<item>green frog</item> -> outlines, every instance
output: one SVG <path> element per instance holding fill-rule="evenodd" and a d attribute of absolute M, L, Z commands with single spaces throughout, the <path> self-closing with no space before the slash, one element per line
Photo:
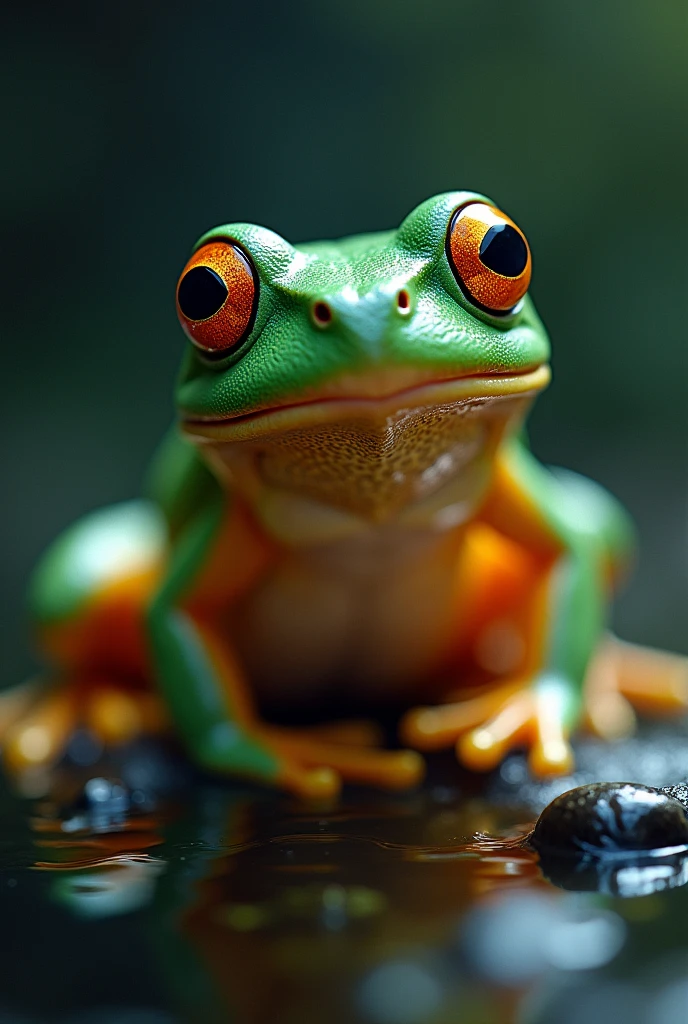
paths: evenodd
<path fill-rule="evenodd" d="M 550 380 L 548 337 L 529 296 L 531 254 L 524 232 L 487 197 L 473 192 L 447 192 L 423 202 L 393 231 L 294 246 L 267 228 L 245 223 L 224 224 L 201 237 L 178 282 L 177 311 L 187 342 L 176 390 L 179 423 L 155 457 L 146 498 L 92 513 L 75 524 L 49 549 L 32 580 L 30 604 L 40 644 L 56 669 L 47 683 L 7 694 L 1 718 L 6 765 L 15 772 L 58 760 L 78 722 L 112 744 L 171 727 L 201 768 L 277 786 L 303 797 L 333 796 L 344 781 L 401 789 L 418 784 L 424 769 L 423 751 L 455 746 L 460 762 L 474 770 L 491 770 L 515 747 L 525 747 L 535 775 L 568 773 L 574 764 L 570 735 L 583 722 L 605 737 L 629 731 L 636 707 L 683 711 L 688 705 L 687 660 L 621 643 L 606 632 L 607 606 L 631 558 L 634 534 L 624 509 L 599 486 L 575 474 L 547 469 L 530 452 L 522 424 L 534 399 Z M 401 749 L 385 749 L 375 723 L 398 717 Z"/>

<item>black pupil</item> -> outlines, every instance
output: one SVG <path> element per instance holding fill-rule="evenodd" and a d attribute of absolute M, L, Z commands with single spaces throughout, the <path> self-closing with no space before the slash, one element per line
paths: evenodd
<path fill-rule="evenodd" d="M 518 277 L 526 267 L 528 256 L 527 246 L 521 234 L 513 227 L 507 224 L 493 225 L 484 236 L 480 245 L 479 256 L 482 263 L 490 269 L 503 276 L 512 277 Z"/>
<path fill-rule="evenodd" d="M 188 320 L 205 320 L 212 316 L 223 306 L 228 294 L 228 290 L 222 278 L 213 270 L 206 266 L 197 266 L 187 272 L 180 283 L 178 291 L 178 302 L 180 310 Z"/>

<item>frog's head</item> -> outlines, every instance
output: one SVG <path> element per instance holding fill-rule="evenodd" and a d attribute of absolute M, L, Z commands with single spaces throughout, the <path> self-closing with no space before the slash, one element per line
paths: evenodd
<path fill-rule="evenodd" d="M 178 313 L 189 342 L 176 394 L 184 431 L 272 523 L 276 501 L 282 519 L 301 502 L 335 517 L 371 523 L 396 518 L 425 522 L 432 514 L 447 524 L 465 517 L 487 487 L 492 454 L 507 430 L 516 429 L 536 392 L 548 383 L 549 341 L 527 294 L 532 262 L 523 233 L 483 195 L 452 191 L 428 200 L 411 213 L 396 231 L 294 246 L 270 230 L 247 224 L 225 224 L 202 237 L 181 276 L 177 292 Z"/>

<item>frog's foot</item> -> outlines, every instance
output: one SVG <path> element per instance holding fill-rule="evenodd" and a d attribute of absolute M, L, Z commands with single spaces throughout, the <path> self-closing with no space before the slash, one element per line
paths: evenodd
<path fill-rule="evenodd" d="M 351 742 L 355 730 L 348 723 L 341 733 L 328 727 L 312 730 L 298 730 L 269 726 L 261 726 L 261 736 L 281 761 L 280 782 L 287 789 L 304 796 L 331 796 L 336 794 L 344 783 L 367 785 L 392 790 L 408 789 L 421 781 L 425 770 L 424 761 L 418 753 L 409 750 L 397 751 L 382 750 L 371 746 L 372 733 L 360 731 L 355 744 Z"/>
<path fill-rule="evenodd" d="M 465 766 L 477 771 L 489 771 L 496 767 L 514 747 L 529 747 L 529 765 L 537 776 L 566 774 L 572 769 L 574 761 L 566 723 L 571 717 L 560 691 L 543 686 L 534 686 L 531 681 L 515 680 L 492 688 L 477 696 L 454 703 L 411 710 L 404 718 L 401 725 L 402 739 L 416 749 L 430 751 L 455 745 L 458 758 Z"/>
<path fill-rule="evenodd" d="M 107 685 L 90 685 L 66 684 L 48 688 L 36 684 L 18 689 L 0 697 L 0 736 L 6 768 L 16 776 L 28 770 L 50 768 L 61 758 L 71 738 L 78 729 L 85 727 L 106 747 L 127 743 L 141 735 L 159 733 L 167 727 L 167 720 L 162 703 L 154 694 L 117 688 Z"/>
<path fill-rule="evenodd" d="M 59 759 L 77 725 L 77 702 L 71 688 L 66 687 L 46 688 L 38 683 L 33 683 L 2 695 L 2 711 L 0 715 L 0 736 L 5 764 L 11 774 L 19 775 L 27 769 L 49 767 Z"/>
<path fill-rule="evenodd" d="M 629 734 L 635 729 L 635 710 L 654 716 L 668 716 L 688 713 L 688 658 L 628 643 L 610 635 L 600 647 L 590 666 L 586 680 L 585 702 L 587 726 L 596 734 L 606 739 L 615 739 Z"/>
<path fill-rule="evenodd" d="M 301 798 L 312 799 L 329 799 L 337 795 L 345 782 L 396 790 L 407 789 L 422 780 L 425 767 L 422 757 L 414 751 L 388 751 L 372 746 L 375 736 L 371 728 L 360 723 L 344 723 L 340 726 L 325 726 L 313 729 L 288 728 L 257 721 L 247 721 L 242 723 L 220 723 L 205 735 L 192 751 L 196 760 L 208 770 L 231 776 L 241 776 L 271 786 L 283 789 Z"/>

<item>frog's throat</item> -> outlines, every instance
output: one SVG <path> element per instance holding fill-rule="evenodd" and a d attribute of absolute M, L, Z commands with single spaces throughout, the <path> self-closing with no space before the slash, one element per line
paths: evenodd
<path fill-rule="evenodd" d="M 551 374 L 547 363 L 520 373 L 465 376 L 443 379 L 425 380 L 410 386 L 396 389 L 375 388 L 375 378 L 370 374 L 353 394 L 347 392 L 351 386 L 347 377 L 321 389 L 314 397 L 226 417 L 202 417 L 186 416 L 182 418 L 182 429 L 195 443 L 242 442 L 335 423 L 371 422 L 382 423 L 391 417 L 398 418 L 400 414 L 441 406 L 479 402 L 500 397 L 535 395 L 549 383 Z"/>
<path fill-rule="evenodd" d="M 489 486 L 497 449 L 506 435 L 518 429 L 535 395 L 550 379 L 547 365 L 518 375 L 474 377 L 428 382 L 390 394 L 351 398 L 329 397 L 222 421 L 186 421 L 185 431 L 230 490 L 247 500 L 268 533 L 281 542 L 298 545 L 336 542 L 348 537 L 363 537 L 384 524 L 407 530 L 443 530 L 461 526 L 474 515 Z"/>

